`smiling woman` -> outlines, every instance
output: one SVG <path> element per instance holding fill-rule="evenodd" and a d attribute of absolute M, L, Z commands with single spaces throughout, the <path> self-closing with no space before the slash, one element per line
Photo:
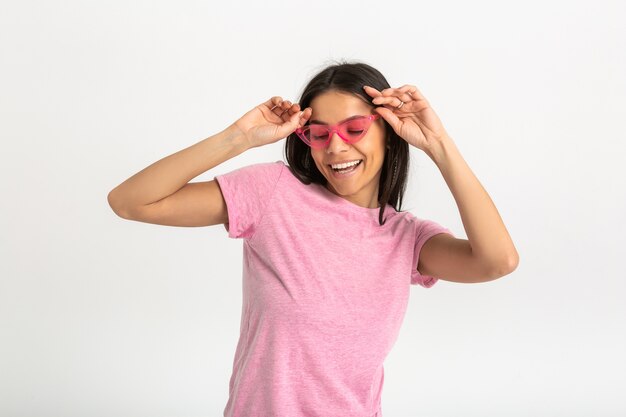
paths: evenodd
<path fill-rule="evenodd" d="M 333 131 L 330 135 L 326 135 L 324 146 L 310 148 L 311 156 L 317 168 L 326 179 L 326 186 L 332 192 L 339 195 L 357 205 L 372 208 L 379 208 L 379 183 L 386 152 L 385 143 L 386 138 L 383 120 L 377 114 L 371 114 L 374 107 L 351 94 L 330 90 L 317 96 L 312 100 L 310 105 L 316 117 L 341 125 L 340 120 L 346 120 L 349 115 L 358 114 L 357 119 L 351 120 L 365 120 L 356 127 L 361 133 L 352 138 L 333 125 Z M 350 170 L 343 172 L 336 172 L 330 165 L 345 163 L 344 161 L 363 161 Z"/>
<path fill-rule="evenodd" d="M 364 85 L 376 86 L 381 89 L 390 87 L 384 76 L 376 69 L 364 63 L 345 63 L 329 66 L 314 76 L 305 88 L 299 100 L 301 108 L 311 108 L 312 116 L 307 126 L 290 134 L 286 141 L 285 154 L 294 174 L 304 183 L 318 183 L 333 193 L 359 206 L 379 209 L 389 203 L 398 211 L 405 191 L 409 168 L 409 146 L 375 110 L 377 106 L 372 103 L 372 98 L 364 90 Z M 354 171 L 344 174 L 336 173 L 329 165 L 356 160 L 362 161 Z M 323 138 L 310 145 L 300 131 L 322 126 Z M 363 131 L 353 137 L 349 134 L 348 129 Z M 379 224 L 384 224 L 382 208 L 379 212 Z M 361 120 L 356 126 L 347 121 L 354 119 Z"/>
<path fill-rule="evenodd" d="M 482 282 L 514 270 L 517 254 L 494 207 L 469 170 L 422 94 L 413 86 L 391 88 L 381 73 L 365 63 L 341 63 L 325 68 L 308 82 L 297 104 L 275 96 L 253 108 L 220 133 L 154 163 L 121 184 L 109 194 L 109 203 L 121 217 L 146 222 L 183 226 L 223 224 L 229 238 L 244 239 L 243 298 L 240 335 L 234 357 L 224 416 L 279 415 L 298 417 L 321 415 L 382 417 L 383 363 L 398 337 L 413 284 L 430 289 L 440 278 L 458 282 Z M 447 227 L 400 210 L 409 168 L 409 144 L 420 148 L 438 165 L 457 201 L 469 239 L 457 239 Z M 192 178 L 251 148 L 285 139 L 286 161 L 260 162 L 217 175 L 208 183 L 188 183 Z"/>

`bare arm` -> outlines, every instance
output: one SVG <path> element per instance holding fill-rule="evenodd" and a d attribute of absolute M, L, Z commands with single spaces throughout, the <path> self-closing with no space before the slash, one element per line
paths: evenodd
<path fill-rule="evenodd" d="M 197 143 L 155 162 L 129 178 L 113 189 L 108 195 L 108 202 L 115 213 L 124 218 L 170 225 L 183 225 L 218 224 L 206 219 L 206 212 L 204 221 L 183 216 L 179 211 L 175 213 L 173 209 L 177 199 L 179 203 L 188 202 L 200 204 L 202 200 L 191 195 L 203 193 L 208 197 L 211 192 L 216 198 L 220 189 L 214 181 L 187 184 L 189 181 L 202 173 L 242 153 L 251 147 L 248 141 L 239 128 L 233 124 L 224 130 Z M 168 220 L 167 206 L 163 203 L 170 196 L 174 197 L 168 201 L 170 208 L 169 212 L 172 217 Z M 146 211 L 146 208 L 159 206 L 159 210 Z M 219 201 L 214 199 L 214 205 L 223 204 L 223 200 Z M 188 213 L 198 213 L 191 206 Z M 224 217 L 223 209 L 219 215 L 220 219 Z M 177 196 L 173 195 L 181 190 Z M 186 224 L 184 219 L 188 219 Z"/>
<path fill-rule="evenodd" d="M 108 202 L 115 213 L 122 218 L 156 224 L 176 226 L 204 226 L 228 223 L 228 215 L 226 203 L 216 180 L 192 183 L 188 182 L 200 174 L 249 149 L 278 141 L 305 124 L 312 112 L 311 107 L 300 112 L 300 106 L 278 96 L 275 96 L 256 106 L 224 130 L 195 144 L 162 159 L 154 163 L 131 177 L 113 189 L 108 195 Z"/>
<path fill-rule="evenodd" d="M 494 203 L 462 156 L 452 138 L 446 135 L 433 143 L 426 153 L 433 159 L 442 174 L 456 201 L 468 239 L 458 239 L 449 236 L 437 235 L 430 238 L 423 246 L 418 269 L 423 273 L 454 282 L 483 282 L 493 280 L 511 273 L 519 265 L 519 256 L 506 227 Z"/>
<path fill-rule="evenodd" d="M 516 269 L 519 262 L 519 256 L 508 232 L 492 200 L 471 170 L 426 98 L 416 86 L 406 84 L 399 88 L 387 88 L 381 91 L 369 86 L 364 86 L 366 92 L 372 96 L 372 103 L 382 105 L 374 109 L 393 127 L 394 131 L 410 144 L 423 151 L 433 160 L 441 172 L 456 201 L 468 239 L 461 239 L 442 233 L 433 236 L 424 243 L 417 268 L 419 272 L 442 279 L 457 282 L 483 282 L 504 276 Z"/>

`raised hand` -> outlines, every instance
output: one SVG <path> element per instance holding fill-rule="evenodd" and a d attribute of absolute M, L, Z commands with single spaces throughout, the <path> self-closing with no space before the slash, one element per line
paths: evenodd
<path fill-rule="evenodd" d="M 286 137 L 298 128 L 303 126 L 312 113 L 312 109 L 310 107 L 304 110 L 301 115 L 300 105 L 296 103 L 292 104 L 289 100 L 284 100 L 279 96 L 275 96 L 263 103 L 258 105 L 249 111 L 233 124 L 240 129 L 248 141 L 250 147 L 256 147 L 275 142 L 282 138 Z"/>
<path fill-rule="evenodd" d="M 399 88 L 388 88 L 381 91 L 369 86 L 364 86 L 364 91 L 373 98 L 372 103 L 382 107 L 375 107 L 376 112 L 382 116 L 392 127 L 397 134 L 410 144 L 424 151 L 436 141 L 448 136 L 440 120 L 426 99 L 414 85 L 405 85 Z"/>

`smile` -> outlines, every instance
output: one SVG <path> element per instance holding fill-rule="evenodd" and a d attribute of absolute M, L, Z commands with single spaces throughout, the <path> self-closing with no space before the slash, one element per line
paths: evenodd
<path fill-rule="evenodd" d="M 363 160 L 358 160 L 360 161 L 356 164 L 342 169 L 333 169 L 331 166 L 331 170 L 333 174 L 333 177 L 338 179 L 342 179 L 350 176 L 356 172 L 362 164 Z"/>

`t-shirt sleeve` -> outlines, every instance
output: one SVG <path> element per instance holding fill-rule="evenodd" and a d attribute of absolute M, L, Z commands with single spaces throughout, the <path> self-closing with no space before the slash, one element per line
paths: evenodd
<path fill-rule="evenodd" d="M 430 237 L 440 233 L 447 233 L 453 236 L 455 235 L 447 228 L 431 220 L 416 218 L 415 239 L 415 243 L 413 255 L 411 283 L 413 286 L 418 284 L 426 288 L 432 287 L 438 280 L 438 278 L 431 276 L 422 274 L 416 269 L 419 262 L 419 257 L 422 247 Z"/>
<path fill-rule="evenodd" d="M 214 177 L 219 186 L 227 206 L 228 222 L 224 226 L 230 238 L 251 238 L 260 222 L 265 212 L 269 206 L 269 202 L 283 169 L 286 165 L 281 161 L 260 163 L 243 167 Z"/>

